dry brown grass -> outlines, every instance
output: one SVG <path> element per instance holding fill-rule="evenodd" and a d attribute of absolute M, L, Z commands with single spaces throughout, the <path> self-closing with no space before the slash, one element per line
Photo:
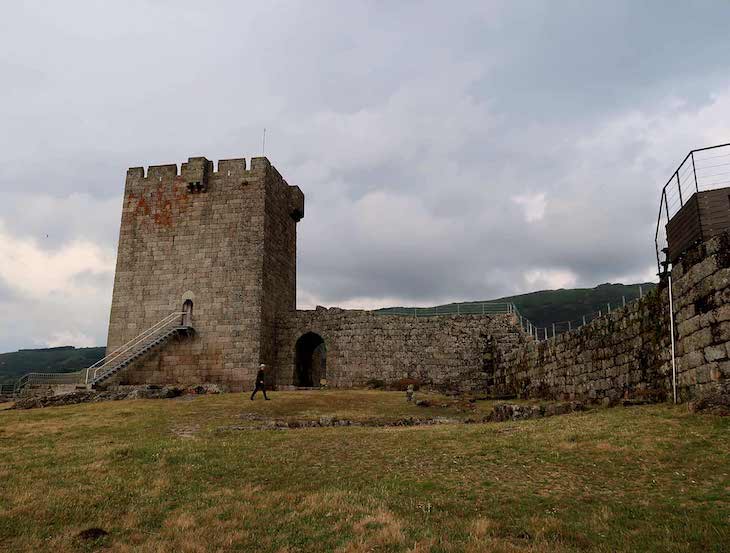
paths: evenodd
<path fill-rule="evenodd" d="M 450 552 L 721 551 L 730 538 L 730 452 L 728 419 L 687 414 L 685 409 L 666 406 L 602 410 L 526 422 L 401 428 L 315 428 L 283 431 L 219 430 L 236 424 L 241 414 L 254 412 L 273 417 L 334 416 L 354 418 L 459 415 L 454 407 L 424 410 L 406 403 L 401 392 L 276 393 L 272 402 L 251 402 L 239 395 L 197 398 L 191 401 L 125 401 L 0 414 L 0 544 L 11 551 L 194 551 L 329 552 L 333 551 Z M 91 542 L 78 539 L 79 531 L 100 527 L 110 535 Z"/>

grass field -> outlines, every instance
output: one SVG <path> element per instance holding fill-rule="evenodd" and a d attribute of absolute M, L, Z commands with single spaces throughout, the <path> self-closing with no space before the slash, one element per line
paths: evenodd
<path fill-rule="evenodd" d="M 730 543 L 730 419 L 689 414 L 685 405 L 603 409 L 524 422 L 377 428 L 347 427 L 277 430 L 234 430 L 249 412 L 275 417 L 339 416 L 354 419 L 438 416 L 464 418 L 455 407 L 423 409 L 406 403 L 402 392 L 274 392 L 272 402 L 251 402 L 239 393 L 190 399 L 125 401 L 0 413 L 0 549 L 4 551 L 250 551 L 273 552 L 315 551 L 508 552 L 637 551 L 727 551 Z M 77 534 L 95 526 L 109 533 L 94 540 L 82 540 Z"/>

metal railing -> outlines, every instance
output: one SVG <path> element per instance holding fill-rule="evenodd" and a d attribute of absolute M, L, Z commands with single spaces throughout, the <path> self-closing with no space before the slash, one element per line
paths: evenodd
<path fill-rule="evenodd" d="M 638 296 L 628 299 L 624 296 L 619 304 L 606 303 L 604 308 L 587 313 L 576 319 L 565 321 L 557 321 L 545 326 L 538 326 L 522 314 L 514 303 L 502 302 L 489 302 L 447 305 L 443 306 L 426 308 L 388 308 L 375 311 L 380 315 L 391 315 L 417 317 L 428 317 L 446 315 L 488 315 L 503 314 L 514 315 L 516 321 L 523 330 L 535 340 L 542 341 L 555 337 L 563 333 L 579 329 L 597 319 L 642 298 L 644 294 L 643 286 L 639 285 L 638 290 Z"/>
<path fill-rule="evenodd" d="M 528 319 L 521 314 L 515 304 L 511 302 L 481 302 L 479 303 L 460 303 L 446 305 L 435 307 L 420 307 L 408 308 L 402 307 L 381 309 L 374 312 L 379 315 L 388 315 L 417 317 L 427 317 L 457 315 L 513 315 L 521 328 L 531 336 L 535 336 L 535 325 Z"/>
<path fill-rule="evenodd" d="M 419 317 L 426 317 L 446 315 L 487 314 L 508 314 L 516 312 L 516 307 L 513 303 L 491 302 L 484 302 L 480 303 L 473 303 L 453 304 L 434 307 L 421 307 L 407 308 L 403 307 L 391 308 L 387 308 L 376 311 L 377 314 L 388 315 L 395 315 Z"/>
<path fill-rule="evenodd" d="M 110 370 L 125 360 L 125 356 L 130 355 L 138 349 L 143 347 L 171 328 L 181 326 L 181 318 L 185 312 L 173 312 L 117 349 L 87 368 L 75 372 L 61 373 L 49 373 L 31 372 L 21 377 L 15 384 L 12 392 L 17 395 L 25 388 L 32 386 L 66 384 L 87 385 L 92 382 L 105 371 Z"/>
<path fill-rule="evenodd" d="M 20 392 L 23 388 L 36 385 L 74 384 L 81 385 L 83 381 L 85 370 L 65 373 L 29 373 L 21 377 L 14 386 L 14 394 Z"/>
<path fill-rule="evenodd" d="M 564 333 L 579 329 L 584 326 L 589 324 L 593 321 L 624 307 L 635 301 L 640 300 L 644 295 L 642 286 L 639 286 L 639 295 L 633 298 L 628 299 L 624 296 L 619 304 L 607 302 L 604 308 L 587 313 L 576 319 L 565 321 L 555 321 L 543 327 L 532 327 L 532 336 L 537 340 L 541 341 L 556 337 Z"/>
<path fill-rule="evenodd" d="M 695 194 L 701 191 L 712 190 L 724 187 L 730 186 L 730 143 L 691 150 L 662 189 L 658 216 L 655 234 L 655 243 L 658 274 L 663 273 L 662 264 L 666 271 L 668 260 L 660 260 L 660 252 L 664 252 L 668 246 L 666 234 L 666 224 L 688 201 Z M 700 226 L 700 236 L 702 231 Z"/>
<path fill-rule="evenodd" d="M 86 369 L 84 383 L 87 384 L 94 381 L 99 375 L 100 371 L 106 371 L 111 369 L 118 363 L 123 361 L 123 356 L 132 352 L 139 347 L 144 347 L 144 344 L 151 341 L 156 337 L 173 326 L 181 326 L 180 318 L 186 313 L 182 312 L 173 312 L 123 345 L 94 364 Z"/>

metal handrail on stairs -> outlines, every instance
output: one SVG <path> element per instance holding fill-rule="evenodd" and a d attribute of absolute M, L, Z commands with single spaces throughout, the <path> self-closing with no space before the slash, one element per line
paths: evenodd
<path fill-rule="evenodd" d="M 125 344 L 87 368 L 71 373 L 48 373 L 32 372 L 24 375 L 14 384 L 14 395 L 19 395 L 23 388 L 39 384 L 65 384 L 88 385 L 101 376 L 99 372 L 112 370 L 120 363 L 126 361 L 123 356 L 151 341 L 166 330 L 173 330 L 173 322 L 175 328 L 191 328 L 181 322 L 176 322 L 177 318 L 187 314 L 181 311 L 177 311 L 170 314 Z"/>
<path fill-rule="evenodd" d="M 176 318 L 184 315 L 184 312 L 173 312 L 134 338 L 86 369 L 85 384 L 95 380 L 98 376 L 100 371 L 108 369 L 114 362 L 119 360 L 122 355 L 131 351 L 136 347 L 148 340 L 174 322 Z M 90 373 L 94 375 L 89 377 Z"/>

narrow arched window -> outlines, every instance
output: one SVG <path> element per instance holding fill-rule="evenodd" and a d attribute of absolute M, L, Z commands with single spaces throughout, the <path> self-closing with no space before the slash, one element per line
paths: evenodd
<path fill-rule="evenodd" d="M 192 327 L 192 320 L 193 304 L 192 300 L 188 299 L 183 303 L 182 314 L 183 312 L 182 319 L 182 326 L 188 327 Z"/>

